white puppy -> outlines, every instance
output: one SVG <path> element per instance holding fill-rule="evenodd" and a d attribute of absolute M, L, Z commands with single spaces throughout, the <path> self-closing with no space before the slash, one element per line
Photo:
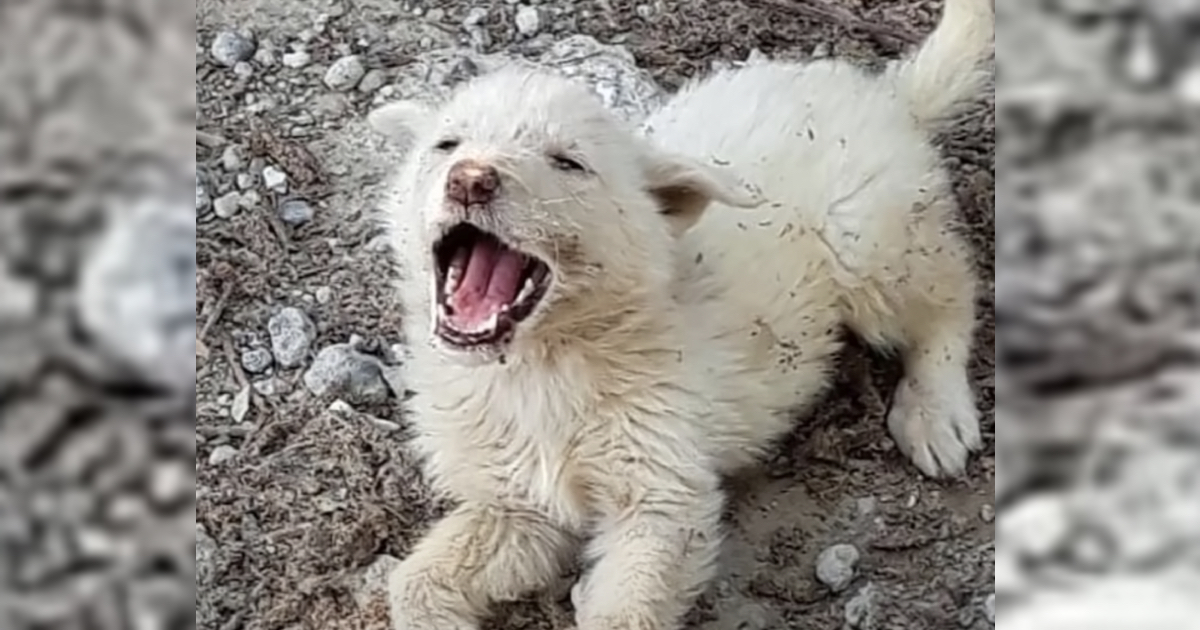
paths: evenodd
<path fill-rule="evenodd" d="M 719 476 L 754 460 L 821 393 L 838 346 L 838 328 L 845 324 L 874 345 L 901 349 L 907 369 L 888 422 L 894 439 L 920 469 L 931 475 L 958 474 L 982 440 L 965 367 L 972 336 L 974 286 L 966 249 L 947 225 L 956 204 L 929 133 L 989 87 L 994 21 L 991 0 L 948 0 L 941 26 L 915 54 L 874 77 L 842 61 L 760 65 L 721 74 L 686 89 L 647 121 L 648 137 L 640 137 L 615 120 L 584 88 L 552 75 L 525 70 L 502 71 L 476 80 L 435 110 L 410 102 L 386 105 L 369 116 L 374 127 L 411 145 L 387 200 L 403 265 L 412 416 L 432 481 L 460 504 L 423 539 L 390 578 L 392 624 L 398 630 L 475 630 L 490 604 L 548 586 L 582 547 L 590 568 L 579 594 L 577 624 L 581 630 L 673 630 L 713 572 L 721 536 Z"/>

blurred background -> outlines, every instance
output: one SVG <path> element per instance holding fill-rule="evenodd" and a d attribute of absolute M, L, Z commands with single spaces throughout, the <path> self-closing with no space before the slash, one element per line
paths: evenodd
<path fill-rule="evenodd" d="M 1120 0 L 1006 0 L 997 4 L 999 159 L 996 200 L 997 416 L 997 533 L 996 588 L 1005 628 L 1098 628 L 1191 627 L 1200 607 L 1194 600 L 1200 572 L 1200 1 L 1143 2 Z"/>
<path fill-rule="evenodd" d="M 93 1 L 0 1 L 0 628 L 10 630 L 98 628 L 143 630 L 194 627 L 194 339 L 195 213 L 193 204 L 195 92 L 191 61 L 195 28 L 191 4 L 162 0 L 97 0 Z"/>

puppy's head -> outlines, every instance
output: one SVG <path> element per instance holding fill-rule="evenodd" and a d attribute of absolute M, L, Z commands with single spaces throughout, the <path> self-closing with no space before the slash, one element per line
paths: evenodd
<path fill-rule="evenodd" d="M 400 206 L 394 219 L 416 238 L 410 246 L 420 247 L 424 270 L 433 308 L 433 330 L 438 342 L 452 351 L 495 355 L 526 339 L 580 333 L 607 313 L 638 307 L 638 299 L 668 291 L 675 238 L 695 223 L 713 200 L 736 206 L 753 206 L 757 200 L 740 182 L 710 166 L 654 149 L 619 122 L 584 88 L 557 75 L 509 68 L 464 85 L 447 103 L 434 107 L 408 102 L 388 104 L 370 113 L 369 122 L 377 130 L 410 146 L 398 185 Z"/>

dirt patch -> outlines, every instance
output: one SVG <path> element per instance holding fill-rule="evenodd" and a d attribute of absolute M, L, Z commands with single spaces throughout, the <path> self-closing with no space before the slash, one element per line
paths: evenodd
<path fill-rule="evenodd" d="M 210 545 L 212 571 L 199 586 L 197 622 L 203 629 L 386 628 L 380 599 L 356 604 L 352 578 L 379 556 L 401 557 L 445 507 L 427 493 L 405 442 L 404 421 L 393 402 L 353 411 L 307 394 L 299 370 L 260 369 L 245 357 L 270 345 L 266 321 L 283 306 L 300 306 L 316 324 L 312 349 L 350 340 L 384 366 L 396 359 L 400 313 L 388 288 L 395 271 L 370 207 L 381 183 L 380 146 L 366 130 L 361 117 L 382 88 L 332 91 L 323 82 L 332 62 L 353 52 L 365 60 L 365 70 L 391 77 L 421 51 L 455 44 L 532 56 L 549 42 L 578 32 L 625 47 L 668 90 L 717 64 L 743 60 L 754 51 L 771 56 L 841 55 L 868 62 L 893 56 L 932 27 L 940 9 L 933 1 L 837 4 L 833 15 L 804 14 L 785 1 L 539 3 L 540 29 L 534 37 L 518 32 L 515 5 L 505 4 L 474 20 L 471 3 L 447 3 L 429 11 L 402 3 L 221 0 L 198 3 L 199 177 L 211 204 L 222 198 L 222 217 L 203 214 L 198 241 L 197 317 L 203 330 L 197 401 L 197 525 Z M 840 627 L 854 598 L 885 628 L 987 627 L 982 602 L 992 592 L 994 528 L 979 515 L 993 497 L 994 457 L 993 385 L 994 115 L 989 101 L 943 141 L 963 207 L 961 226 L 977 250 L 982 321 L 972 368 L 990 450 L 974 460 L 965 481 L 945 484 L 924 480 L 887 438 L 884 419 L 899 367 L 851 343 L 835 387 L 757 473 L 731 481 L 730 530 L 720 576 L 689 617 L 689 627 L 709 629 Z M 501 608 L 487 627 L 500 630 L 567 628 L 571 618 L 569 603 L 549 596 Z M 815 579 L 813 566 L 821 550 L 840 542 L 854 543 L 864 555 L 851 587 L 836 594 Z M 209 48 L 218 31 L 253 29 L 259 53 L 239 67 L 216 64 Z M 289 224 L 275 209 L 292 198 L 311 205 L 312 220 Z M 288 174 L 288 190 L 270 188 L 260 174 L 272 164 Z M 230 193 L 244 201 L 234 212 Z"/>

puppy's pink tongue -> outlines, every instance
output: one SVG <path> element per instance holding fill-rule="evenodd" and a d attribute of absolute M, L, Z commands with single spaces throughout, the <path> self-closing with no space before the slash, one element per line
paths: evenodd
<path fill-rule="evenodd" d="M 452 318 L 456 327 L 469 331 L 481 328 L 491 316 L 511 304 L 518 294 L 524 259 L 519 253 L 488 240 L 481 240 L 475 243 L 470 253 L 463 279 L 448 300 L 453 312 Z"/>

